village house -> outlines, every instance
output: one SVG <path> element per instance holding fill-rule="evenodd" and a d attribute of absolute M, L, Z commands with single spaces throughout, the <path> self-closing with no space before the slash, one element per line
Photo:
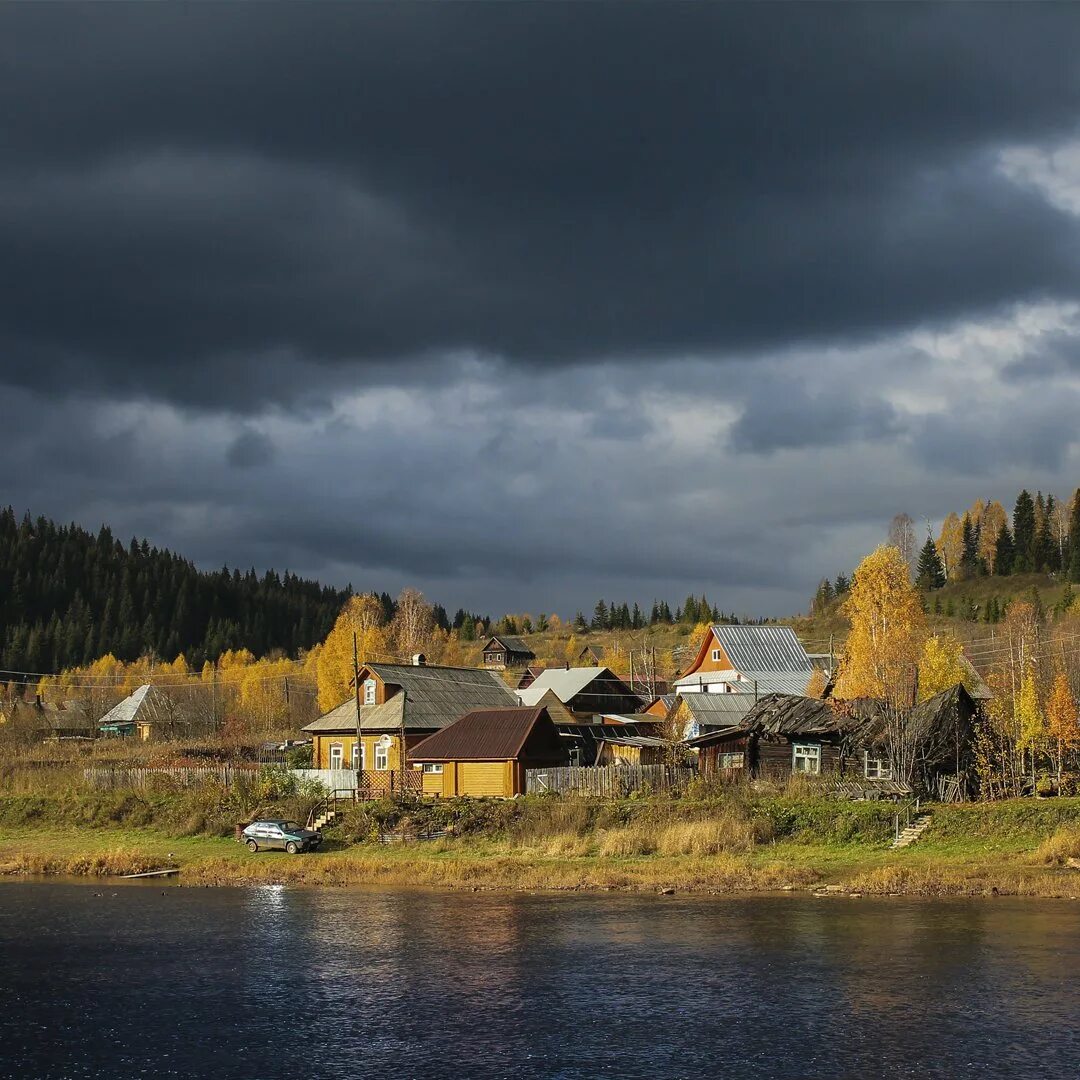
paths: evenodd
<path fill-rule="evenodd" d="M 496 670 L 524 667 L 536 659 L 534 653 L 522 637 L 511 635 L 492 635 L 483 647 L 483 663 L 485 668 Z"/>
<path fill-rule="evenodd" d="M 42 701 L 39 695 L 29 700 L 14 698 L 0 703 L 0 730 L 14 741 L 37 742 L 84 741 L 92 739 L 95 734 L 95 726 L 89 717 L 85 705 L 77 701 L 67 701 L 58 704 Z"/>
<path fill-rule="evenodd" d="M 906 777 L 898 776 L 890 757 L 888 713 L 881 702 L 865 698 L 850 702 L 826 701 L 794 695 L 772 694 L 759 699 L 738 723 L 689 739 L 686 745 L 697 750 L 701 774 L 784 781 L 794 775 L 832 778 L 860 797 L 907 794 L 913 790 Z M 900 719 L 913 755 L 912 782 L 922 791 L 938 791 L 941 777 L 958 778 L 961 788 L 968 784 L 973 764 L 974 719 L 978 705 L 960 684 L 906 710 Z"/>
<path fill-rule="evenodd" d="M 519 676 L 515 688 L 519 690 L 527 688 L 546 669 L 547 665 L 534 663 L 526 666 Z"/>
<path fill-rule="evenodd" d="M 569 760 L 566 749 L 547 710 L 542 707 L 512 707 L 471 711 L 438 732 L 427 737 L 408 752 L 409 763 L 422 769 L 422 792 L 437 797 L 471 796 L 476 797 L 510 797 L 526 793 L 526 770 L 533 768 L 551 768 L 567 764 Z"/>
<path fill-rule="evenodd" d="M 586 666 L 599 667 L 603 658 L 604 651 L 601 646 L 593 644 L 587 644 L 580 651 L 577 658 L 577 664 L 580 666 Z"/>
<path fill-rule="evenodd" d="M 151 684 L 144 684 L 108 711 L 98 722 L 98 731 L 103 737 L 136 737 L 141 740 L 182 737 L 205 734 L 214 729 L 213 711 L 190 701 L 182 702 L 171 692 Z"/>
<path fill-rule="evenodd" d="M 681 695 L 697 692 L 722 693 L 749 693 L 758 696 L 773 693 L 804 695 L 814 666 L 791 627 L 716 624 L 711 626 L 690 666 L 672 686 Z"/>
<path fill-rule="evenodd" d="M 739 725 L 754 706 L 756 700 L 752 694 L 736 693 L 688 693 L 674 698 L 667 714 L 668 723 L 686 739 L 692 739 L 705 734 Z"/>
<path fill-rule="evenodd" d="M 588 719 L 602 713 L 636 713 L 643 703 L 625 682 L 605 667 L 550 668 L 541 673 L 527 688 L 517 691 L 517 695 L 523 705 L 534 706 L 549 691 L 579 719 Z"/>
<path fill-rule="evenodd" d="M 518 706 L 518 700 L 496 672 L 490 670 L 426 665 L 419 656 L 414 664 L 367 663 L 359 669 L 360 705 L 352 697 L 302 729 L 313 738 L 313 767 L 324 770 L 359 772 L 361 793 L 368 796 L 403 790 L 421 790 L 420 772 L 402 768 L 404 753 L 433 733 L 449 725 L 467 713 L 480 708 L 502 708 Z"/>

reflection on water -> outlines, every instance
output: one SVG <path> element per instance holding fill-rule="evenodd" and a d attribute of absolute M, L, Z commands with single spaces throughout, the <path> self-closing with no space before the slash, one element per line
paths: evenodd
<path fill-rule="evenodd" d="M 846 1077 L 1073 1076 L 1080 1073 L 1080 990 L 1071 975 L 1080 965 L 1080 906 L 1018 901 L 930 902 L 787 898 L 717 899 L 469 894 L 381 890 L 215 890 L 0 884 L 0 1077 L 511 1077 Z"/>

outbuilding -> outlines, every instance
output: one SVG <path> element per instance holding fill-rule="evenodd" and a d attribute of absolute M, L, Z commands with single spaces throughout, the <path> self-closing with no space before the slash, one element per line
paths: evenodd
<path fill-rule="evenodd" d="M 436 797 L 477 796 L 509 797 L 526 793 L 526 769 L 555 767 L 568 764 L 568 753 L 545 707 L 519 707 L 474 710 L 421 742 L 408 753 L 408 761 L 423 772 L 423 794 Z"/>

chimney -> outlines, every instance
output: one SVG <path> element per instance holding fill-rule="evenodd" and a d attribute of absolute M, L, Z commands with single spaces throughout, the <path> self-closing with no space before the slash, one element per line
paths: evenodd
<path fill-rule="evenodd" d="M 569 661 L 565 661 L 565 670 L 569 670 L 570 666 Z"/>
<path fill-rule="evenodd" d="M 422 653 L 413 654 L 412 661 L 412 666 L 426 666 L 426 656 Z"/>

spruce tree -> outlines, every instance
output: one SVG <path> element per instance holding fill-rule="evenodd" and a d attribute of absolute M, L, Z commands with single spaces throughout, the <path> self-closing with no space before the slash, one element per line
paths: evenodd
<path fill-rule="evenodd" d="M 1012 574 L 1014 570 L 1015 552 L 1013 537 L 1007 524 L 1003 524 L 997 538 L 995 546 L 995 562 L 994 569 L 996 575 L 1006 576 Z"/>
<path fill-rule="evenodd" d="M 1075 583 L 1080 583 L 1080 489 L 1077 489 L 1073 500 L 1067 547 L 1068 558 L 1067 569 L 1068 580 Z"/>
<path fill-rule="evenodd" d="M 1035 502 L 1025 488 L 1018 496 L 1014 508 L 1012 537 L 1014 554 L 1012 562 L 1012 573 L 1029 573 L 1035 569 L 1035 539 L 1036 523 Z"/>
<path fill-rule="evenodd" d="M 929 535 L 919 555 L 917 566 L 916 586 L 921 590 L 928 591 L 939 589 L 945 585 L 945 572 L 935 543 Z"/>
<path fill-rule="evenodd" d="M 962 526 L 962 544 L 960 566 L 962 578 L 971 578 L 976 575 L 978 568 L 978 532 L 969 514 L 965 514 Z"/>

